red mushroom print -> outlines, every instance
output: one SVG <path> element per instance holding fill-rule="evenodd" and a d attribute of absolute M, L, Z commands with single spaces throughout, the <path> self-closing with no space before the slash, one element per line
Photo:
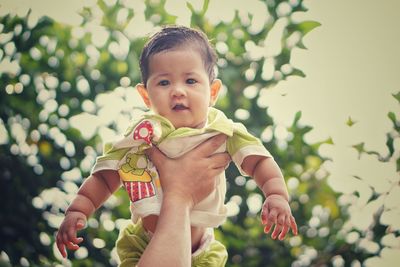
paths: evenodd
<path fill-rule="evenodd" d="M 151 143 L 151 138 L 154 132 L 152 124 L 148 121 L 146 120 L 137 125 L 137 126 L 134 131 L 133 136 L 134 140 L 143 140 L 148 144 L 150 145 Z"/>

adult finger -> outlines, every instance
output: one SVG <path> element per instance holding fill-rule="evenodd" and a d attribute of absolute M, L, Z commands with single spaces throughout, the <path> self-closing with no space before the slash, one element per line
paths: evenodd
<path fill-rule="evenodd" d="M 200 154 L 200 156 L 208 157 L 209 156 L 215 152 L 226 140 L 227 136 L 223 134 L 219 134 L 207 140 L 201 144 L 193 150 L 191 151 L 194 151 Z"/>
<path fill-rule="evenodd" d="M 145 153 L 156 166 L 158 166 L 158 164 L 162 164 L 166 157 L 159 149 L 154 146 L 149 149 L 146 150 Z"/>
<path fill-rule="evenodd" d="M 231 158 L 227 152 L 223 152 L 225 153 L 217 153 L 210 156 L 210 158 L 209 158 L 212 165 L 212 168 L 221 168 L 225 169 L 228 165 L 231 160 Z"/>
<path fill-rule="evenodd" d="M 221 167 L 215 168 L 209 170 L 209 178 L 214 180 L 215 182 L 215 177 L 224 171 L 225 171 L 225 166 Z"/>

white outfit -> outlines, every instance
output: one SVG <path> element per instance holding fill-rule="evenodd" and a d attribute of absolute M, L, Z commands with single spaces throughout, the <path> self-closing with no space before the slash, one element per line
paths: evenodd
<path fill-rule="evenodd" d="M 220 111 L 210 107 L 206 126 L 201 129 L 196 129 L 184 127 L 176 129 L 168 120 L 158 115 L 147 114 L 129 128 L 124 138 L 111 144 L 106 144 L 103 156 L 98 157 L 92 173 L 107 169 L 117 170 L 130 197 L 131 203 L 132 218 L 134 222 L 140 217 L 145 217 L 152 214 L 160 214 L 162 191 L 157 171 L 154 165 L 148 160 L 143 151 L 155 144 L 164 154 L 171 158 L 175 158 L 181 156 L 211 137 L 222 133 L 228 136 L 227 140 L 216 152 L 227 151 L 230 155 L 241 173 L 245 175 L 241 167 L 243 160 L 250 155 L 257 155 L 267 157 L 272 157 L 262 144 L 260 140 L 248 133 L 244 126 L 229 119 Z M 226 191 L 226 183 L 225 174 L 221 173 L 217 178 L 217 187 L 211 194 L 193 208 L 191 214 L 191 225 L 202 227 L 216 227 L 223 223 L 227 215 L 227 210 L 224 203 Z"/>

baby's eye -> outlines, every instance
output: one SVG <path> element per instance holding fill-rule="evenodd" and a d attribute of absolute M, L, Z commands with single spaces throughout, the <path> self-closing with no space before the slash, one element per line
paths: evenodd
<path fill-rule="evenodd" d="M 169 81 L 167 80 L 161 80 L 158 84 L 161 86 L 165 86 L 169 85 Z"/>
<path fill-rule="evenodd" d="M 188 79 L 185 81 L 189 84 L 195 84 L 197 81 L 194 79 L 190 79 L 192 78 Z"/>

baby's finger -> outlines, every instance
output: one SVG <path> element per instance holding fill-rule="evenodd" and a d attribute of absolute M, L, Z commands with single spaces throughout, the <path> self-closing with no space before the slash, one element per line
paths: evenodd
<path fill-rule="evenodd" d="M 294 235 L 297 235 L 298 234 L 298 230 L 296 222 L 294 217 L 291 214 L 290 219 L 290 226 Z"/>
<path fill-rule="evenodd" d="M 83 238 L 82 237 L 79 237 L 75 238 L 73 242 L 76 244 L 80 244 L 83 240 Z"/>
<path fill-rule="evenodd" d="M 272 222 L 267 222 L 266 226 L 264 228 L 264 233 L 268 234 L 272 228 L 273 224 Z"/>
<path fill-rule="evenodd" d="M 261 217 L 262 224 L 265 224 L 263 225 L 267 224 L 268 220 L 269 213 L 268 210 L 268 204 L 267 204 L 262 208 Z"/>
<path fill-rule="evenodd" d="M 275 239 L 276 239 L 278 235 L 281 231 L 281 229 L 284 227 L 280 224 L 276 224 L 274 230 L 271 235 L 272 238 Z"/>
<path fill-rule="evenodd" d="M 67 242 L 67 243 L 66 245 L 69 250 L 75 250 L 79 249 L 79 245 L 75 244 L 71 242 Z"/>
<path fill-rule="evenodd" d="M 85 222 L 84 220 L 80 219 L 79 219 L 76 224 L 76 229 L 79 230 L 83 229 L 84 228 L 86 223 Z"/>
<path fill-rule="evenodd" d="M 68 237 L 68 238 L 67 242 L 71 242 L 71 241 L 75 243 L 76 238 L 77 240 L 76 231 L 74 227 L 71 227 L 68 231 L 67 233 Z"/>
<path fill-rule="evenodd" d="M 56 243 L 57 247 L 63 258 L 67 258 L 65 257 L 67 256 L 64 244 L 61 239 L 61 235 L 58 233 L 57 232 Z"/>
<path fill-rule="evenodd" d="M 57 247 L 63 258 L 66 258 L 67 256 L 66 250 L 64 244 L 60 243 L 57 243 Z"/>
<path fill-rule="evenodd" d="M 278 238 L 280 239 L 278 240 L 282 240 L 284 239 L 286 235 L 289 230 L 290 226 L 290 222 L 288 217 L 286 217 L 285 222 L 284 222 L 282 230 Z"/>
<path fill-rule="evenodd" d="M 70 237 L 68 233 L 64 233 L 63 236 L 63 243 L 67 249 L 72 250 L 76 250 L 80 247 L 77 244 L 73 243 L 74 238 L 73 236 L 70 240 Z"/>
<path fill-rule="evenodd" d="M 72 227 L 67 231 L 68 235 L 68 241 L 72 241 L 73 243 L 78 244 L 82 242 L 83 238 L 78 238 L 77 235 L 77 231 L 82 229 L 85 227 L 85 223 L 83 220 L 79 219 L 76 224 L 75 227 Z"/>
<path fill-rule="evenodd" d="M 276 222 L 277 218 L 277 211 L 274 209 L 272 209 L 268 214 L 268 216 L 266 218 L 266 225 L 264 229 L 265 234 L 266 233 L 269 233 L 272 227 Z"/>
<path fill-rule="evenodd" d="M 70 241 L 68 237 L 68 234 L 65 232 L 63 232 L 62 237 L 62 243 L 65 245 Z"/>
<path fill-rule="evenodd" d="M 277 216 L 278 214 L 276 209 L 271 209 L 273 210 L 270 210 L 268 215 L 267 218 L 268 222 L 270 222 L 274 224 L 277 223 Z"/>
<path fill-rule="evenodd" d="M 279 214 L 277 217 L 277 224 L 281 225 L 282 226 L 284 225 L 286 220 L 286 216 L 283 214 Z"/>
<path fill-rule="evenodd" d="M 275 239 L 279 236 L 278 235 L 281 231 L 285 222 L 285 215 L 283 214 L 279 214 L 277 217 L 276 224 L 275 228 L 271 236 L 272 236 L 273 239 Z"/>

